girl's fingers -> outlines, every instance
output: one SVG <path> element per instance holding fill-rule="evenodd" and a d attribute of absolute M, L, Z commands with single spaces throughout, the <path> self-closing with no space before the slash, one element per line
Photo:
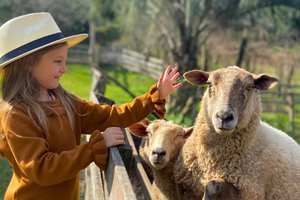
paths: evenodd
<path fill-rule="evenodd" d="M 173 88 L 174 90 L 178 88 L 183 84 L 181 83 L 179 83 L 173 86 Z"/>
<path fill-rule="evenodd" d="M 117 145 L 125 144 L 124 140 L 120 140 L 116 141 L 114 146 Z"/>
<path fill-rule="evenodd" d="M 171 68 L 172 70 L 171 66 L 168 66 L 164 73 L 164 75 L 165 77 L 169 75 Z"/>
<path fill-rule="evenodd" d="M 176 72 L 177 72 L 178 68 L 179 67 L 175 67 L 170 73 L 171 74 L 169 74 L 172 78 Z"/>
<path fill-rule="evenodd" d="M 173 82 L 179 77 L 180 73 L 178 71 L 171 79 L 172 83 Z"/>
<path fill-rule="evenodd" d="M 115 135 L 115 139 L 118 140 L 124 140 L 124 135 Z"/>

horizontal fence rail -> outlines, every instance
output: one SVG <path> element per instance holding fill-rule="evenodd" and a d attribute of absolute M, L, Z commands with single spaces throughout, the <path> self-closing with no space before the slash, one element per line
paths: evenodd
<path fill-rule="evenodd" d="M 116 64 L 120 65 L 124 68 L 132 72 L 136 72 L 145 75 L 154 79 L 158 79 L 164 70 L 165 64 L 163 60 L 153 57 L 147 57 L 146 55 L 129 50 L 123 47 L 100 47 L 98 53 L 98 58 L 99 64 Z M 68 57 L 67 62 L 74 63 L 89 64 L 88 59 L 88 46 L 76 45 L 68 50 Z M 79 48 L 76 47 L 79 46 Z"/>
<path fill-rule="evenodd" d="M 149 57 L 141 53 L 136 52 L 129 50 L 125 47 L 100 47 L 98 53 L 98 60 L 100 64 L 119 64 L 124 68 L 132 72 L 136 72 L 147 76 L 156 79 L 158 79 L 160 75 L 163 71 L 166 64 L 164 64 L 163 60 L 152 57 Z M 261 94 L 263 113 L 281 113 L 286 114 L 290 121 L 292 126 L 292 132 L 296 131 L 300 137 L 300 125 L 298 125 L 300 120 L 300 85 L 289 85 L 279 84 L 273 89 L 269 91 L 263 91 Z M 68 63 L 69 62 L 83 63 L 88 64 L 88 46 L 84 45 L 77 45 L 69 49 Z M 298 120 L 297 124 L 294 122 Z"/>

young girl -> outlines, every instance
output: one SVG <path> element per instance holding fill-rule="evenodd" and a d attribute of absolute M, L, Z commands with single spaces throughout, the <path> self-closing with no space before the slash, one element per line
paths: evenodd
<path fill-rule="evenodd" d="M 104 171 L 107 165 L 107 148 L 124 143 L 124 138 L 121 129 L 130 125 L 148 116 L 155 109 L 159 115 L 163 117 L 165 112 L 165 98 L 182 84 L 172 85 L 179 74 L 176 67 L 172 72 L 169 66 L 157 83 L 151 87 L 149 92 L 137 98 L 131 103 L 118 106 L 99 105 L 88 102 L 63 89 L 59 83 L 60 79 L 67 70 L 65 63 L 67 56 L 67 49 L 85 39 L 88 35 L 82 34 L 68 37 L 64 37 L 49 13 L 35 13 L 11 19 L 0 27 L 0 54 L 1 62 L 0 67 L 3 73 L 1 93 L 2 97 L 0 112 L 1 121 L 0 132 L 0 153 L 7 158 L 13 168 L 13 176 L 5 194 L 5 199 L 32 200 L 39 199 L 48 200 L 70 200 L 79 199 L 78 184 L 80 171 L 88 166 L 92 161 Z M 90 141 L 80 145 L 81 134 L 91 134 Z"/>

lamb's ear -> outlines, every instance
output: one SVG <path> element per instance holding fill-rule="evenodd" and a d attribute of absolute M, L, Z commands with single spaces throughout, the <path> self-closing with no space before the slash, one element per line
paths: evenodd
<path fill-rule="evenodd" d="M 147 126 L 146 128 L 143 124 L 139 123 L 135 123 L 137 124 L 130 125 L 128 128 L 130 132 L 134 135 L 138 137 L 146 137 L 148 133 L 147 132 L 146 130 Z"/>
<path fill-rule="evenodd" d="M 267 75 L 263 74 L 262 74 L 254 76 L 254 88 L 258 89 L 259 90 L 267 90 L 272 88 L 277 84 L 278 80 L 277 78 Z"/>
<path fill-rule="evenodd" d="M 144 126 L 148 127 L 151 122 L 151 121 L 146 118 L 140 121 Z"/>
<path fill-rule="evenodd" d="M 185 139 L 189 137 L 191 137 L 189 136 L 193 133 L 194 127 L 194 125 L 193 127 L 185 128 L 184 127 L 185 133 L 184 137 Z"/>
<path fill-rule="evenodd" d="M 209 72 L 207 72 L 199 70 L 193 70 L 189 71 L 183 74 L 184 78 L 189 82 L 194 85 L 201 86 L 209 84 L 207 82 L 207 81 L 209 77 Z"/>

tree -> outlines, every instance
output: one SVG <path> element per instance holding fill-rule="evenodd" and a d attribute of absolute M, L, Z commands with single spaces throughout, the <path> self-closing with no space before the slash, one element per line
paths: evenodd
<path fill-rule="evenodd" d="M 1 0 L 0 5 L 0 22 L 4 22 L 12 18 L 12 17 L 16 17 L 22 15 L 35 12 L 49 12 L 53 17 L 65 36 L 81 33 L 88 32 L 88 27 L 86 21 L 83 16 L 83 12 L 82 8 L 77 5 L 72 4 L 67 0 Z"/>
<path fill-rule="evenodd" d="M 249 15 L 255 10 L 284 5 L 285 6 L 294 7 L 299 9 L 299 0 L 295 1 L 289 0 L 288 1 L 282 0 L 269 1 L 259 0 L 227 0 L 223 1 L 213 0 L 130 0 L 122 2 L 125 8 L 123 13 L 127 16 L 126 23 L 126 30 L 130 32 L 138 42 L 143 44 L 147 49 L 154 49 L 161 48 L 165 58 L 169 57 L 170 64 L 177 65 L 181 73 L 197 68 L 204 69 L 199 63 L 198 59 L 201 48 L 205 43 L 212 33 L 217 27 L 230 21 L 236 21 L 248 14 Z M 174 111 L 179 112 L 184 108 L 187 98 L 195 94 L 196 88 L 188 84 L 183 84 L 176 92 L 181 95 L 176 95 L 174 103 Z"/>

